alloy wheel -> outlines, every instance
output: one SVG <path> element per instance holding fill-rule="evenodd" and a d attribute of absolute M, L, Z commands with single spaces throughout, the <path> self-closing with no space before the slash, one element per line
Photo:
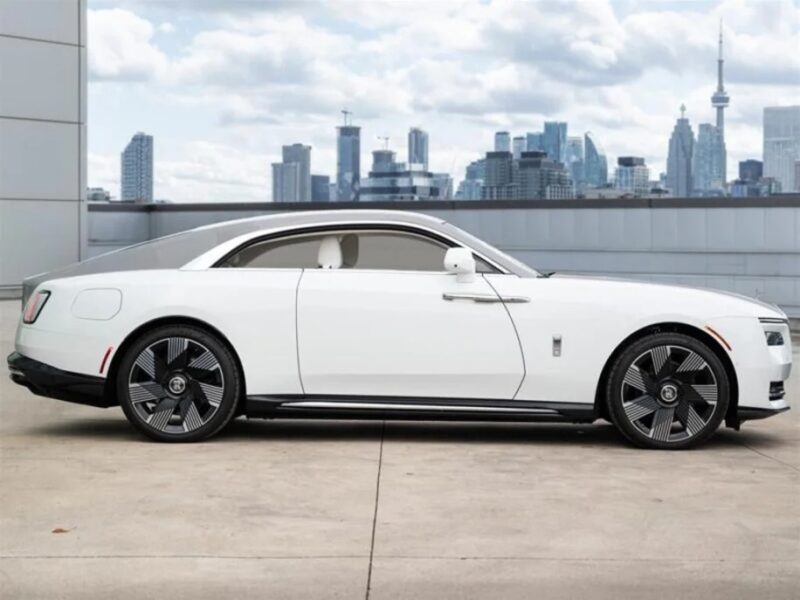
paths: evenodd
<path fill-rule="evenodd" d="M 645 436 L 658 442 L 667 443 L 686 441 L 698 435 L 714 417 L 718 407 L 719 387 L 713 371 L 707 362 L 696 352 L 682 345 L 656 345 L 634 359 L 625 372 L 620 392 L 623 412 L 629 423 Z"/>
<path fill-rule="evenodd" d="M 222 402 L 225 389 L 225 380 L 218 358 L 203 344 L 185 337 L 169 337 L 155 341 L 140 352 L 131 366 L 127 383 L 131 406 L 142 423 L 162 433 L 175 434 L 187 433 L 198 429 L 210 421 L 218 411 Z"/>

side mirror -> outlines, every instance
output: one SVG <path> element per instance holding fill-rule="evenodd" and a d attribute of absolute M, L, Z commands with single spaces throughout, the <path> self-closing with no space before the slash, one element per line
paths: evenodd
<path fill-rule="evenodd" d="M 456 274 L 458 283 L 467 283 L 471 282 L 475 279 L 476 269 L 476 264 L 471 250 L 461 247 L 454 247 L 447 250 L 444 260 L 444 267 L 447 272 Z"/>

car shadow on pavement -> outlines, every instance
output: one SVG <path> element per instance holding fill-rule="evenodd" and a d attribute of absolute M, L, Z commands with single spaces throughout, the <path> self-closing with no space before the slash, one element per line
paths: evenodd
<path fill-rule="evenodd" d="M 383 435 L 386 441 L 406 443 L 440 443 L 578 445 L 632 447 L 611 424 L 600 422 L 590 425 L 490 422 L 443 422 L 387 421 Z M 380 441 L 383 427 L 381 421 L 321 420 L 267 420 L 238 418 L 224 432 L 206 443 L 237 443 L 263 440 L 297 442 L 331 442 Z M 24 433 L 31 435 L 126 441 L 136 440 L 147 441 L 120 415 L 119 419 L 71 419 L 30 428 Z M 739 432 L 723 428 L 702 447 L 711 448 L 754 446 L 764 450 L 786 445 L 785 439 L 777 433 L 744 429 Z"/>

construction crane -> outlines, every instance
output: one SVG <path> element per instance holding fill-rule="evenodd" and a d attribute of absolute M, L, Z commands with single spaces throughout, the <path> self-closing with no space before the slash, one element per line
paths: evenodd
<path fill-rule="evenodd" d="M 341 110 L 342 115 L 343 113 L 344 125 L 347 126 L 351 124 L 351 122 L 352 112 L 345 108 Z"/>
<path fill-rule="evenodd" d="M 388 136 L 377 136 L 377 138 L 383 142 L 383 148 L 384 150 L 388 150 L 390 137 Z"/>

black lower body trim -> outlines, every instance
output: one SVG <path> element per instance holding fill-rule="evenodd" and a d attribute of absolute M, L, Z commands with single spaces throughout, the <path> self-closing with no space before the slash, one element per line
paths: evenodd
<path fill-rule="evenodd" d="M 35 394 L 60 400 L 98 407 L 108 407 L 118 404 L 108 398 L 105 392 L 105 379 L 98 377 L 64 371 L 27 357 L 14 351 L 8 356 L 7 361 L 11 380 L 18 384 L 26 387 Z"/>
<path fill-rule="evenodd" d="M 596 419 L 594 405 L 586 403 L 566 403 L 531 401 L 439 398 L 415 398 L 372 396 L 345 396 L 288 395 L 284 396 L 247 396 L 243 413 L 250 418 L 301 418 L 418 420 L 481 421 L 518 421 L 591 423 Z"/>
<path fill-rule="evenodd" d="M 763 419 L 788 411 L 790 407 L 786 407 L 777 409 L 751 408 L 739 407 L 737 413 L 739 423 L 740 422 Z"/>

